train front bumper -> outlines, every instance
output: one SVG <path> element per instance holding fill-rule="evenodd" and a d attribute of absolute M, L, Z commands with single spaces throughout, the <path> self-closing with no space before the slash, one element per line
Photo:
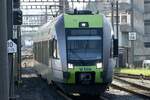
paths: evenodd
<path fill-rule="evenodd" d="M 78 67 L 74 67 L 73 69 L 68 69 L 68 70 L 67 72 L 63 72 L 64 83 L 69 84 L 80 84 L 80 83 L 82 84 L 81 80 L 82 81 L 92 81 L 88 83 L 91 84 L 98 84 L 103 83 L 103 79 L 102 75 L 103 73 L 103 69 L 101 68 L 96 68 L 96 66 L 76 66 Z M 84 82 L 85 84 L 87 83 L 85 82 Z"/>

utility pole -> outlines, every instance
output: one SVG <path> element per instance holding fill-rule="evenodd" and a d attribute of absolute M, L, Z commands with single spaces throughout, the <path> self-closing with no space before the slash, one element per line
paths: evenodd
<path fill-rule="evenodd" d="M 8 40 L 11 39 L 12 41 L 13 35 L 13 20 L 12 22 L 13 14 L 12 10 L 13 6 L 13 5 L 12 1 L 14 0 L 6 0 L 7 2 L 7 18 L 6 16 L 7 20 L 7 36 L 8 34 L 7 38 Z M 10 77 L 9 86 L 9 97 L 10 99 L 14 97 L 14 88 L 13 83 L 14 85 L 13 78 L 14 78 L 13 75 L 13 53 L 9 53 L 8 55 L 8 59 L 9 73 L 9 79 Z"/>
<path fill-rule="evenodd" d="M 118 0 L 116 0 L 116 36 L 118 43 L 118 54 L 117 63 L 117 67 L 119 67 L 119 11 L 118 4 L 119 6 Z"/>
<path fill-rule="evenodd" d="M 134 1 L 132 0 L 131 1 L 131 31 L 134 32 L 134 10 L 133 6 L 134 6 L 133 3 L 134 5 Z M 131 64 L 133 68 L 134 65 L 134 40 L 131 40 Z"/>
<path fill-rule="evenodd" d="M 48 22 L 48 11 L 47 13 L 48 8 L 46 4 L 45 6 L 45 23 L 44 24 Z"/>
<path fill-rule="evenodd" d="M 0 84 L 0 99 L 3 100 L 9 100 L 9 74 L 8 61 L 7 46 L 7 12 L 6 14 L 7 10 L 7 5 L 6 0 L 0 0 L 0 14 L 1 12 L 0 19 L 0 23 L 1 21 L 0 26 L 0 59 L 1 57 L 0 62 L 0 81 L 1 79 Z"/>
<path fill-rule="evenodd" d="M 67 0 L 59 0 L 59 12 L 61 13 L 65 13 L 68 8 L 69 8 L 69 4 Z"/>
<path fill-rule="evenodd" d="M 65 12 L 66 8 L 66 0 L 61 1 L 63 2 L 63 14 Z"/>
<path fill-rule="evenodd" d="M 19 86 L 22 82 L 21 75 L 22 75 L 21 64 L 21 28 L 18 24 L 17 29 L 17 60 L 18 74 L 18 84 Z"/>
<path fill-rule="evenodd" d="M 116 2 L 116 36 L 118 39 L 118 46 L 119 44 L 119 13 L 118 4 L 118 0 Z"/>
<path fill-rule="evenodd" d="M 67 0 L 65 0 L 65 12 L 69 10 L 69 1 Z"/>
<path fill-rule="evenodd" d="M 74 9 L 74 4 L 73 0 L 71 0 L 72 5 L 72 9 Z"/>
<path fill-rule="evenodd" d="M 21 76 L 22 72 L 21 74 L 21 31 L 19 30 L 21 30 L 20 26 L 22 23 L 22 11 L 20 9 L 20 0 L 12 0 L 14 1 L 13 4 L 13 16 L 14 14 L 13 19 L 13 24 L 17 29 L 17 67 L 18 73 L 17 77 L 18 81 L 18 85 L 20 85 L 21 82 L 22 84 Z"/>
<path fill-rule="evenodd" d="M 111 4 L 111 22 L 113 30 L 114 30 L 114 1 L 112 1 Z"/>
<path fill-rule="evenodd" d="M 64 0 L 59 0 L 59 10 L 60 14 L 64 12 Z"/>

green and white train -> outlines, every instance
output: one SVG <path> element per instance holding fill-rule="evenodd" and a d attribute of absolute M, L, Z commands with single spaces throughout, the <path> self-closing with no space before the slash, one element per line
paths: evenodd
<path fill-rule="evenodd" d="M 56 85 L 66 93 L 70 94 L 75 93 L 97 95 L 105 91 L 112 81 L 113 70 L 114 62 L 113 54 L 113 50 L 117 49 L 115 45 L 113 47 L 113 32 L 111 26 L 109 22 L 104 15 L 100 14 L 93 14 L 89 11 L 76 11 L 71 14 L 63 14 L 54 19 L 53 21 L 49 22 L 40 28 L 34 40 L 34 59 L 35 65 L 34 67 L 39 74 L 44 78 L 48 80 L 49 84 L 53 83 Z"/>

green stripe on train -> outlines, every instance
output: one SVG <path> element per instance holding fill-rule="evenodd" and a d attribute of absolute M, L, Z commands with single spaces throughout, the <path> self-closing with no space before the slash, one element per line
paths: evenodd
<path fill-rule="evenodd" d="M 98 14 L 90 15 L 72 15 L 64 14 L 64 22 L 65 28 L 79 28 L 79 22 L 88 22 L 90 28 L 99 28 L 103 27 L 103 16 Z"/>
<path fill-rule="evenodd" d="M 66 83 L 73 84 L 75 83 L 75 73 L 78 72 L 95 72 L 95 83 L 102 83 L 102 75 L 103 69 L 97 69 L 96 66 L 75 66 L 74 69 L 68 69 L 68 71 L 70 74 L 70 76 L 68 80 L 66 80 Z"/>

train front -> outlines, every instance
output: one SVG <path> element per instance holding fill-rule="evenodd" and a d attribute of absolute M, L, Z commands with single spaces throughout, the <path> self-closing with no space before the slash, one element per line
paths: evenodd
<path fill-rule="evenodd" d="M 67 72 L 64 73 L 65 82 L 65 86 L 64 90 L 68 92 L 69 93 L 76 93 L 85 94 L 98 95 L 106 90 L 106 89 L 108 85 L 105 81 L 105 77 L 108 73 L 106 75 L 105 71 L 107 72 L 108 67 L 105 68 L 105 65 L 107 66 L 108 64 L 104 64 L 104 62 L 108 63 L 109 61 L 109 57 L 105 57 L 105 53 L 102 51 L 106 50 L 102 47 L 106 47 L 107 55 L 110 55 L 111 44 L 110 41 L 111 41 L 111 38 L 107 39 L 109 40 L 107 41 L 102 40 L 105 39 L 104 36 L 107 37 L 104 34 L 104 28 L 103 30 L 104 23 L 103 16 L 98 14 L 92 14 L 70 15 L 66 14 L 65 16 L 64 14 L 65 33 L 66 37 L 66 42 L 67 62 Z M 108 46 L 103 46 L 107 44 L 103 43 L 105 42 L 109 42 L 110 44 Z"/>

